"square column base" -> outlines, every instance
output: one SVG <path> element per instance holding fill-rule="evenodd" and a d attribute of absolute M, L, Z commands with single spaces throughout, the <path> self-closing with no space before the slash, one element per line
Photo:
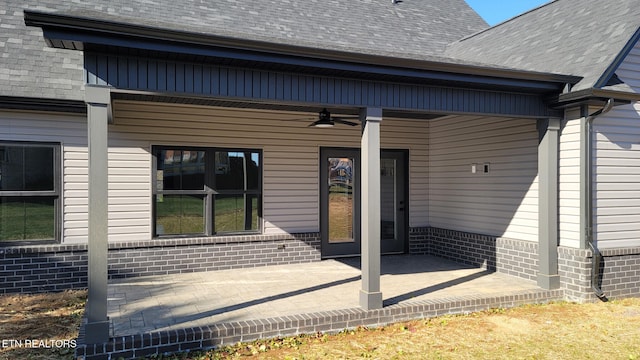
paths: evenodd
<path fill-rule="evenodd" d="M 558 275 L 545 275 L 539 274 L 537 280 L 537 285 L 544 289 L 549 290 L 559 289 L 560 287 L 560 276 Z"/>
<path fill-rule="evenodd" d="M 383 300 L 381 292 L 374 292 L 370 293 L 360 289 L 360 307 L 365 310 L 369 310 L 382 309 L 383 305 Z"/>
<path fill-rule="evenodd" d="M 88 323 L 85 326 L 85 335 L 84 340 L 86 344 L 101 344 L 105 343 L 109 341 L 110 321 L 106 320 L 108 321 L 103 321 Z"/>

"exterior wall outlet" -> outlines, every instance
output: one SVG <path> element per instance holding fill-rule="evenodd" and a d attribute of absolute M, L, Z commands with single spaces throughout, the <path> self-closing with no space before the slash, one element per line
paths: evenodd
<path fill-rule="evenodd" d="M 475 174 L 476 172 L 477 174 L 477 165 L 478 164 L 475 163 L 471 164 L 471 173 Z"/>
<path fill-rule="evenodd" d="M 484 163 L 483 168 L 483 173 L 489 173 L 490 171 L 490 163 Z"/>

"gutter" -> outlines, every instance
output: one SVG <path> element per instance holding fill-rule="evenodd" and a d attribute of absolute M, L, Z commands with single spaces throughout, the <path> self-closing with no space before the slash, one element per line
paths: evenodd
<path fill-rule="evenodd" d="M 584 191 L 583 216 L 585 227 L 585 241 L 592 253 L 592 264 L 591 287 L 598 298 L 602 299 L 606 298 L 599 284 L 600 280 L 600 263 L 602 259 L 602 255 L 593 236 L 593 137 L 593 130 L 592 125 L 594 120 L 599 116 L 608 112 L 613 108 L 615 101 L 613 98 L 609 98 L 603 107 L 590 115 L 586 116 L 583 137 L 586 140 L 585 145 L 585 167 L 584 182 L 585 180 Z"/>
<path fill-rule="evenodd" d="M 66 113 L 86 114 L 87 110 L 86 103 L 82 100 L 70 100 L 60 99 L 10 96 L 0 96 L 0 109 L 24 110 L 35 111 L 50 111 Z"/>

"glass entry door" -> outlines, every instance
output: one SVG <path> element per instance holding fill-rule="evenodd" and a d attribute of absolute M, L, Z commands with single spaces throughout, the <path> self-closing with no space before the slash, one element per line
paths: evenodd
<path fill-rule="evenodd" d="M 321 153 L 320 181 L 321 209 L 322 257 L 333 257 L 355 255 L 360 254 L 360 155 L 359 149 L 352 149 L 322 148 Z"/>
<path fill-rule="evenodd" d="M 320 163 L 321 230 L 322 236 L 321 252 L 323 257 L 358 256 L 361 250 L 360 231 L 360 149 L 328 148 L 322 148 Z M 406 241 L 407 212 L 405 211 L 407 198 L 406 189 L 406 164 L 407 152 L 402 150 L 382 150 L 381 158 L 381 253 L 401 253 L 405 251 Z"/>

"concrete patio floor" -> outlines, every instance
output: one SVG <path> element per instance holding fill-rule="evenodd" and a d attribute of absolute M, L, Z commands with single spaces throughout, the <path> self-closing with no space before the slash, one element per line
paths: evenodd
<path fill-rule="evenodd" d="M 270 266 L 265 267 L 112 280 L 109 284 L 108 301 L 108 315 L 112 322 L 111 336 L 115 337 L 182 329 L 202 327 L 226 323 L 359 308 L 358 301 L 360 285 L 359 258 L 329 260 L 313 263 Z M 419 301 L 473 298 L 478 299 L 542 290 L 533 282 L 464 265 L 433 256 L 411 255 L 395 255 L 382 257 L 381 287 L 385 307 L 406 304 Z"/>

